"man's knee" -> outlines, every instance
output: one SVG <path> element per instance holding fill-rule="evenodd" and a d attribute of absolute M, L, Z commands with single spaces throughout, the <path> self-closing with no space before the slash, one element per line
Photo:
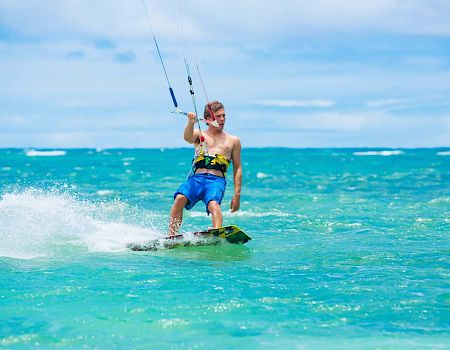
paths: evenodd
<path fill-rule="evenodd" d="M 174 203 L 176 205 L 180 205 L 185 206 L 188 202 L 188 201 L 187 197 L 182 194 L 177 194 L 175 198 Z"/>
<path fill-rule="evenodd" d="M 213 200 L 211 200 L 208 204 L 208 208 L 210 212 L 215 212 L 219 211 L 219 213 L 221 209 L 220 204 Z"/>

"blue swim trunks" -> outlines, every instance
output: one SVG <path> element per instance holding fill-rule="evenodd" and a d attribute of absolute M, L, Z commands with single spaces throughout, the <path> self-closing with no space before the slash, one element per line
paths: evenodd
<path fill-rule="evenodd" d="M 209 215 L 208 204 L 212 199 L 219 204 L 221 204 L 224 194 L 226 186 L 226 180 L 223 178 L 212 174 L 204 173 L 202 174 L 195 174 L 187 179 L 177 190 L 174 195 L 174 199 L 179 193 L 187 197 L 188 201 L 185 208 L 189 210 L 200 200 L 204 202 L 206 206 L 206 211 Z"/>

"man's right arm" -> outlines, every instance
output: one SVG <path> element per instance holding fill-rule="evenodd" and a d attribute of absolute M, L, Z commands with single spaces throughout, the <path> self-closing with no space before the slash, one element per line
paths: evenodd
<path fill-rule="evenodd" d="M 184 139 L 189 143 L 195 143 L 198 139 L 198 135 L 196 131 L 195 129 L 194 131 L 195 119 L 195 113 L 189 112 L 188 115 L 188 122 L 185 128 L 184 133 Z"/>

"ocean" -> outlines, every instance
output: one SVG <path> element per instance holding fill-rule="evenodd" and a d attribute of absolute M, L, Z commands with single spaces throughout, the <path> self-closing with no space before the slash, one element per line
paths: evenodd
<path fill-rule="evenodd" d="M 232 214 L 228 211 L 234 187 L 230 170 L 223 206 L 225 224 L 237 224 L 254 239 L 245 245 L 224 244 L 200 247 L 188 247 L 152 252 L 131 252 L 126 245 L 165 236 L 174 192 L 189 173 L 193 151 L 187 149 L 0 149 L 0 348 L 11 349 L 413 349 L 450 349 L 450 149 L 243 149 L 243 188 L 240 211 Z M 203 204 L 199 203 L 193 210 L 186 212 L 182 232 L 191 232 L 211 226 Z"/>

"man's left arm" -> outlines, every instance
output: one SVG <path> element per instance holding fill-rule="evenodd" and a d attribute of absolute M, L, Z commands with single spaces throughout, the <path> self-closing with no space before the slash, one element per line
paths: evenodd
<path fill-rule="evenodd" d="M 241 152 L 241 144 L 239 139 L 237 138 L 235 143 L 233 147 L 232 156 L 233 169 L 234 187 L 234 194 L 231 202 L 230 209 L 231 207 L 231 212 L 235 212 L 239 210 L 240 204 L 240 199 L 242 183 L 242 175 Z"/>

